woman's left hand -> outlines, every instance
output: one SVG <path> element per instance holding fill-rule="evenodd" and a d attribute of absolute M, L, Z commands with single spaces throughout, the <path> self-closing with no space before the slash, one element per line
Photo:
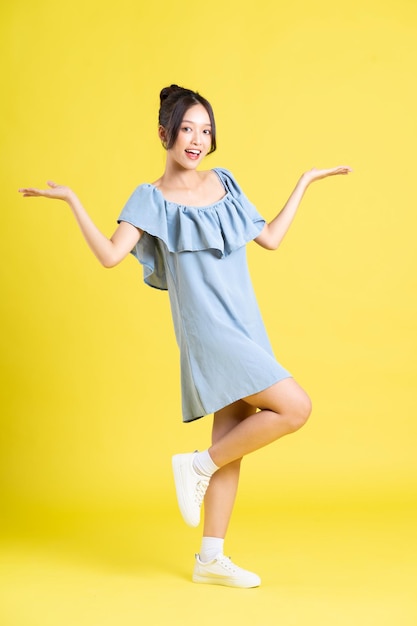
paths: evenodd
<path fill-rule="evenodd" d="M 330 176 L 341 175 L 346 175 L 353 171 L 349 166 L 337 166 L 337 167 L 325 169 L 321 169 L 313 168 L 302 175 L 302 179 L 308 184 L 317 180 L 323 179 Z"/>

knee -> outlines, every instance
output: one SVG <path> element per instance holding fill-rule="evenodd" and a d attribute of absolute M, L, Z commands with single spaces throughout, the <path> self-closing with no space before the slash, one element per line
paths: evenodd
<path fill-rule="evenodd" d="M 307 394 L 303 394 L 303 397 L 299 398 L 295 406 L 293 406 L 291 411 L 288 416 L 288 420 L 289 424 L 290 432 L 295 432 L 301 428 L 307 421 L 311 414 L 312 410 L 312 405 L 311 400 Z"/>

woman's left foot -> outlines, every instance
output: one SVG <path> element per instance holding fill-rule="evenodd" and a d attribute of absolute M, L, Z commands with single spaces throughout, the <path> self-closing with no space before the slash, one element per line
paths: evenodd
<path fill-rule="evenodd" d="M 195 470 L 193 466 L 193 460 L 196 453 L 193 453 L 173 455 L 172 463 L 178 503 L 180 510 L 185 522 L 190 526 L 195 527 L 199 525 L 200 519 L 200 512 L 203 500 L 210 481 L 209 477 L 199 475 Z"/>
<path fill-rule="evenodd" d="M 260 586 L 261 580 L 259 576 L 254 573 L 243 569 L 235 565 L 230 558 L 220 554 L 213 560 L 207 563 L 201 562 L 198 554 L 196 554 L 196 561 L 192 578 L 193 582 L 200 583 L 213 584 L 226 586 L 244 588 L 251 588 Z"/>

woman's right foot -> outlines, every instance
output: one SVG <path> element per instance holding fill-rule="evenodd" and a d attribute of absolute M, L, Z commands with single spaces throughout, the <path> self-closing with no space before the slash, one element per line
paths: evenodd
<path fill-rule="evenodd" d="M 222 554 L 218 554 L 216 558 L 207 563 L 201 562 L 198 554 L 196 554 L 196 561 L 192 578 L 193 582 L 219 585 L 243 588 L 251 588 L 260 586 L 261 580 L 259 576 L 254 573 L 243 569 L 237 566 L 227 557 Z"/>

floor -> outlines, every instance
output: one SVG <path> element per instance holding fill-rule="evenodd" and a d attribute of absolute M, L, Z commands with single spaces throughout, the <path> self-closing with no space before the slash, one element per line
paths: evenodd
<path fill-rule="evenodd" d="M 190 580 L 194 551 L 198 549 L 199 530 L 185 527 L 176 511 L 159 509 L 151 504 L 134 510 L 120 509 L 96 511 L 23 511 L 3 530 L 0 571 L 0 623 L 4 626 L 135 626 L 139 624 L 185 626 L 219 624 L 301 626 L 417 626 L 417 569 L 416 508 L 410 500 L 385 501 L 351 497 L 351 501 L 341 498 L 335 504 L 325 500 L 300 505 L 290 502 L 267 508 L 260 505 L 238 504 L 228 543 L 228 551 L 239 565 L 257 572 L 262 578 L 261 588 L 245 590 L 193 584 Z"/>

